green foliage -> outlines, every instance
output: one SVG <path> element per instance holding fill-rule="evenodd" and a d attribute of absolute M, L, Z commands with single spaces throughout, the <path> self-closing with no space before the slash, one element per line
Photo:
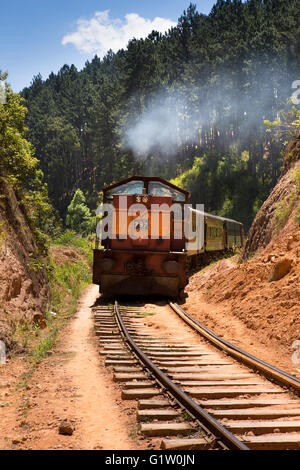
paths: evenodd
<path fill-rule="evenodd" d="M 299 203 L 295 212 L 295 221 L 300 227 L 300 203 Z"/>
<path fill-rule="evenodd" d="M 56 266 L 52 272 L 52 277 L 55 281 L 62 289 L 62 291 L 67 291 L 70 295 L 74 306 L 76 309 L 76 302 L 81 291 L 83 286 L 88 285 L 91 281 L 91 275 L 90 268 L 83 260 L 79 260 L 68 264 L 68 262 L 61 266 Z M 60 301 L 62 301 L 64 297 L 59 297 Z"/>
<path fill-rule="evenodd" d="M 70 204 L 67 209 L 66 226 L 78 233 L 87 234 L 91 233 L 95 227 L 95 222 L 94 218 L 92 218 L 90 210 L 87 206 L 85 197 L 82 191 L 79 188 L 75 193 L 73 198 Z"/>
<path fill-rule="evenodd" d="M 281 121 L 289 120 L 285 103 L 290 96 L 292 83 L 299 78 L 299 0 L 247 0 L 218 0 L 209 15 L 201 15 L 192 3 L 178 20 L 178 24 L 163 35 L 153 31 L 146 39 L 132 39 L 126 49 L 114 53 L 110 51 L 101 59 L 96 56 L 79 72 L 74 66 L 63 66 L 57 74 L 52 73 L 45 81 L 38 75 L 22 93 L 29 111 L 26 120 L 29 141 L 35 146 L 48 187 L 49 196 L 64 221 L 68 205 L 76 189 L 80 187 L 86 197 L 88 207 L 95 209 L 103 186 L 135 174 L 156 175 L 170 179 L 192 190 L 193 202 L 204 203 L 207 209 L 222 214 L 237 217 L 248 226 L 255 212 L 280 175 L 285 137 L 277 133 L 266 133 L 263 121 L 274 122 L 280 109 L 285 108 Z M 176 145 L 168 150 L 169 141 L 165 142 L 166 151 L 157 148 L 141 156 L 134 156 L 126 146 L 123 131 L 139 121 L 145 112 L 150 110 L 158 95 L 171 97 L 178 103 L 174 129 Z M 299 114 L 291 120 L 291 129 L 298 129 Z"/>
<path fill-rule="evenodd" d="M 64 246 L 74 248 L 80 252 L 88 262 L 90 264 L 92 263 L 93 253 L 92 255 L 93 245 L 93 237 L 83 237 L 77 234 L 71 230 L 67 230 L 56 238 L 52 240 L 52 244 L 56 246 Z"/>
<path fill-rule="evenodd" d="M 52 349 L 55 344 L 59 330 L 58 326 L 56 324 L 54 327 L 50 329 L 49 334 L 43 338 L 43 336 L 40 340 L 37 345 L 34 349 L 32 353 L 32 357 L 35 362 L 39 361 L 41 359 L 47 355 L 48 351 Z"/>
<path fill-rule="evenodd" d="M 24 123 L 25 119 L 26 109 L 23 105 L 24 100 L 20 95 L 13 92 L 7 82 L 5 85 L 5 99 L 0 101 L 0 175 L 5 177 L 15 186 L 21 187 L 28 178 L 32 178 L 37 164 L 37 160 L 34 156 L 33 147 L 25 138 L 26 129 Z M 7 77 L 0 72 L 0 83 Z"/>
<path fill-rule="evenodd" d="M 24 99 L 19 94 L 13 93 L 9 85 L 5 83 L 5 95 L 3 100 L 0 100 L 0 176 L 5 178 L 15 189 L 25 208 L 27 216 L 35 233 L 41 249 L 45 251 L 49 240 L 48 236 L 53 236 L 59 228 L 58 218 L 55 214 L 50 200 L 48 196 L 48 190 L 47 186 L 44 182 L 44 176 L 42 171 L 38 167 L 38 161 L 34 154 L 34 150 L 32 144 L 27 141 L 25 137 L 26 130 L 25 123 L 26 109 L 23 105 Z M 0 72 L 0 83 L 7 77 Z"/>
<path fill-rule="evenodd" d="M 27 265 L 30 271 L 34 272 L 41 271 L 45 268 L 44 264 L 42 260 L 34 256 L 33 253 L 29 253 L 29 258 L 27 262 Z"/>
<path fill-rule="evenodd" d="M 34 176 L 27 184 L 27 190 L 23 192 L 24 202 L 29 220 L 30 220 L 41 246 L 45 249 L 49 245 L 51 237 L 55 237 L 61 230 L 61 226 L 58 215 L 54 211 L 52 204 L 49 198 L 47 186 L 43 181 L 44 177 L 42 170 L 36 170 Z"/>
<path fill-rule="evenodd" d="M 51 309 L 58 311 L 66 311 L 70 314 L 76 310 L 77 300 L 83 288 L 91 282 L 92 248 L 92 242 L 88 239 L 82 237 L 71 231 L 67 231 L 59 237 L 53 242 L 54 246 L 75 250 L 80 256 L 75 259 L 71 258 L 60 264 L 56 263 L 53 257 L 49 257 L 48 272 L 51 290 Z"/>
<path fill-rule="evenodd" d="M 296 184 L 296 190 L 299 197 L 300 193 L 300 168 L 299 168 L 293 171 L 293 177 Z M 295 217 L 295 221 L 300 227 L 300 204 L 299 201 L 296 209 L 294 219 Z"/>
<path fill-rule="evenodd" d="M 270 132 L 272 128 L 281 135 L 288 135 L 289 138 L 298 137 L 300 133 L 300 108 L 296 106 L 291 106 L 292 102 L 290 98 L 287 102 L 286 109 L 280 111 L 279 116 L 276 120 L 272 122 L 268 120 L 264 120 L 264 123 L 267 127 L 267 131 Z"/>
<path fill-rule="evenodd" d="M 191 192 L 191 203 L 196 204 L 200 201 L 204 204 L 206 211 L 225 217 L 233 218 L 244 222 L 246 230 L 250 227 L 252 221 L 256 213 L 266 196 L 266 191 L 262 180 L 257 176 L 249 175 L 248 168 L 248 162 L 243 155 L 236 154 L 222 155 L 219 152 L 211 151 L 201 157 L 196 157 L 192 168 L 184 172 L 181 176 L 171 180 L 172 183 Z"/>
<path fill-rule="evenodd" d="M 15 325 L 14 341 L 21 345 L 28 353 L 29 363 L 30 367 L 21 377 L 21 381 L 17 384 L 17 388 L 25 388 L 33 374 L 36 365 L 43 357 L 47 356 L 49 352 L 55 345 L 59 332 L 65 325 L 68 319 L 77 310 L 77 301 L 84 287 L 91 282 L 91 259 L 92 247 L 89 241 L 80 237 L 73 232 L 68 232 L 55 239 L 55 245 L 56 247 L 73 249 L 79 257 L 76 262 L 71 258 L 63 263 L 58 264 L 54 257 L 50 253 L 49 257 L 48 270 L 51 295 L 49 301 L 48 310 L 46 313 L 46 320 L 47 324 L 46 328 L 42 328 L 37 324 L 33 326 L 31 322 L 25 320 Z M 85 259 L 85 254 L 88 254 L 89 259 Z M 34 264 L 33 269 L 37 268 Z"/>
<path fill-rule="evenodd" d="M 78 235 L 74 231 L 70 230 L 66 230 L 61 234 L 53 241 L 55 245 L 70 245 L 78 247 L 85 246 L 85 241 L 86 239 Z"/>
<path fill-rule="evenodd" d="M 171 183 L 183 189 L 188 189 L 186 190 L 192 191 L 194 185 L 197 178 L 201 172 L 201 171 L 204 166 L 204 158 L 195 157 L 195 159 L 192 168 L 189 169 L 184 172 L 179 176 L 171 180 Z"/>
<path fill-rule="evenodd" d="M 278 232 L 284 227 L 290 216 L 295 205 L 297 198 L 297 194 L 292 194 L 287 196 L 282 200 L 278 203 L 276 204 L 275 215 L 275 230 Z"/>
<path fill-rule="evenodd" d="M 300 169 L 298 168 L 292 172 L 292 176 L 294 183 L 295 181 L 296 186 L 295 190 L 289 194 L 282 200 L 276 205 L 275 216 L 275 228 L 278 232 L 285 225 L 289 218 L 296 204 L 297 206 L 295 213 L 294 220 L 300 224 L 300 207 L 299 203 L 300 191 Z"/>
<path fill-rule="evenodd" d="M 296 190 L 299 195 L 300 193 L 300 168 L 295 169 L 292 173 L 292 176 L 294 181 L 296 184 Z"/>

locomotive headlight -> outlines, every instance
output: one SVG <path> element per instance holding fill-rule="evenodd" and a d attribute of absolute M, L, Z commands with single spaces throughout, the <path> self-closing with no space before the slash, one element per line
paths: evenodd
<path fill-rule="evenodd" d="M 110 258 L 102 258 L 98 263 L 99 267 L 104 271 L 109 271 L 114 268 L 115 264 L 116 264 L 114 260 Z"/>
<path fill-rule="evenodd" d="M 174 261 L 165 261 L 162 265 L 162 267 L 165 272 L 169 274 L 176 274 L 180 270 L 180 266 L 178 262 Z"/>
<path fill-rule="evenodd" d="M 136 202 L 139 203 L 141 203 L 141 199 L 142 201 L 141 196 L 137 196 L 136 198 Z"/>
<path fill-rule="evenodd" d="M 143 203 L 148 203 L 149 199 L 147 196 L 144 196 L 142 200 Z"/>

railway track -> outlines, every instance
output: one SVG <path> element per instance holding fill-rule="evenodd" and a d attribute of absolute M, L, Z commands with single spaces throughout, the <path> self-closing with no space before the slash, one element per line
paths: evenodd
<path fill-rule="evenodd" d="M 166 450 L 219 449 L 241 450 L 258 449 L 300 449 L 300 400 L 296 394 L 300 389 L 300 380 L 261 361 L 231 345 L 215 335 L 197 322 L 176 304 L 170 303 L 171 308 L 191 327 L 201 334 L 201 338 L 188 344 L 182 340 L 168 336 L 162 337 L 155 328 L 144 321 L 148 313 L 137 307 L 122 307 L 116 302 L 114 306 L 100 306 L 94 308 L 95 330 L 100 340 L 100 353 L 105 359 L 105 366 L 113 368 L 114 380 L 120 383 L 123 400 L 138 400 L 137 418 L 139 422 L 141 434 L 153 440 Z"/>

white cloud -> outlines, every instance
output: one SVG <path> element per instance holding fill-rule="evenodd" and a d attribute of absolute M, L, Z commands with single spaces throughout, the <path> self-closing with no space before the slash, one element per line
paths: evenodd
<path fill-rule="evenodd" d="M 129 40 L 133 38 L 141 39 L 146 37 L 154 30 L 163 33 L 177 24 L 169 19 L 157 17 L 153 20 L 147 19 L 140 16 L 136 13 L 131 13 L 126 15 L 124 20 L 118 19 L 111 19 L 109 16 L 109 9 L 101 12 L 96 12 L 91 20 L 81 19 L 77 20 L 77 29 L 75 32 L 65 35 L 62 40 L 63 45 L 71 43 L 81 52 L 91 54 L 96 54 L 103 56 L 110 48 L 115 52 L 122 48 L 126 48 Z"/>

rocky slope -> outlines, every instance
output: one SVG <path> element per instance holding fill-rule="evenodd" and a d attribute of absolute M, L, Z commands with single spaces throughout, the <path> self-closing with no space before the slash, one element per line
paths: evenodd
<path fill-rule="evenodd" d="M 26 324 L 42 321 L 45 312 L 48 290 L 47 276 L 40 259 L 40 254 L 25 211 L 12 188 L 2 177 L 0 183 L 0 340 L 4 341 L 8 349 L 14 346 L 13 336 L 16 328 L 25 328 Z"/>

